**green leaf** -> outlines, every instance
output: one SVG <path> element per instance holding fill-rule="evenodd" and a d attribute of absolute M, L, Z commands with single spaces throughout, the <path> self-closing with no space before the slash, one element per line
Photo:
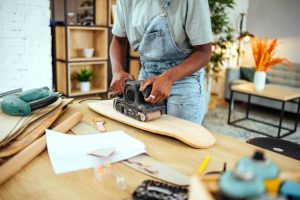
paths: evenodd
<path fill-rule="evenodd" d="M 216 39 L 213 42 L 213 46 L 215 50 L 212 54 L 210 61 L 214 64 L 212 69 L 208 69 L 206 70 L 211 70 L 214 74 L 215 77 L 218 77 L 218 73 L 221 71 L 221 67 L 226 59 L 225 53 L 224 53 L 227 48 L 227 42 L 232 42 L 234 41 L 233 34 L 234 29 L 231 26 L 229 22 L 228 11 L 228 9 L 234 9 L 235 4 L 235 0 L 208 0 L 210 11 L 211 16 L 212 30 L 214 34 Z"/>
<path fill-rule="evenodd" d="M 81 69 L 79 73 L 77 71 L 74 76 L 78 81 L 82 82 L 86 82 L 90 81 L 93 75 L 92 71 L 86 68 L 82 68 L 84 69 Z"/>

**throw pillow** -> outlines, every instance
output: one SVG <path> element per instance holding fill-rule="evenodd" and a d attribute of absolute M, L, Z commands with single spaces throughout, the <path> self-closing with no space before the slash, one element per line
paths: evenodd
<path fill-rule="evenodd" d="M 254 78 L 255 68 L 253 67 L 240 67 L 241 77 L 241 79 L 249 81 L 249 82 L 253 82 Z"/>
<path fill-rule="evenodd" d="M 240 67 L 241 79 L 244 80 L 251 82 L 255 81 L 254 80 L 254 76 L 256 69 L 255 71 L 255 67 Z M 271 82 L 267 79 L 269 78 L 266 78 L 266 82 L 267 84 Z"/>

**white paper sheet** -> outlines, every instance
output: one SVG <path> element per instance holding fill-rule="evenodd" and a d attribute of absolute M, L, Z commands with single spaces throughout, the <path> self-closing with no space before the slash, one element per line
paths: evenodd
<path fill-rule="evenodd" d="M 64 173 L 93 167 L 97 164 L 103 164 L 107 161 L 112 163 L 127 159 L 134 156 L 144 153 L 146 153 L 145 145 L 140 141 L 133 138 L 122 131 L 108 132 L 104 134 L 82 135 L 70 135 L 56 132 L 50 130 L 46 130 L 46 135 L 48 152 L 52 166 L 56 174 Z M 92 151 L 103 148 L 109 148 L 111 147 L 115 148 L 115 152 L 108 158 L 100 158 L 88 155 L 86 154 Z"/>

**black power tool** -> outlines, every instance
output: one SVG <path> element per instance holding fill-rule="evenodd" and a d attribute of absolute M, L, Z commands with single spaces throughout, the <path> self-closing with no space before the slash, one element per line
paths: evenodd
<path fill-rule="evenodd" d="M 161 102 L 157 104 L 152 104 L 145 102 L 144 98 L 148 98 L 151 93 L 152 88 L 153 87 L 149 86 L 142 92 L 139 91 L 142 81 L 126 81 L 123 95 L 122 97 L 118 97 L 114 99 L 114 103 L 113 105 L 116 110 L 130 117 L 143 122 L 150 121 L 158 118 L 162 115 L 166 113 L 165 108 L 164 102 Z"/>

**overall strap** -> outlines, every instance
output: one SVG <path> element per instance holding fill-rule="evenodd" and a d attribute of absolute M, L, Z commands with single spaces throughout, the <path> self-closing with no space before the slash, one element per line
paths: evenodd
<path fill-rule="evenodd" d="M 165 2 L 161 9 L 162 9 L 163 14 L 164 13 L 168 13 L 170 10 L 171 5 L 173 1 L 174 0 L 165 0 Z"/>
<path fill-rule="evenodd" d="M 165 7 L 170 7 L 173 1 L 174 0 L 165 0 Z"/>

